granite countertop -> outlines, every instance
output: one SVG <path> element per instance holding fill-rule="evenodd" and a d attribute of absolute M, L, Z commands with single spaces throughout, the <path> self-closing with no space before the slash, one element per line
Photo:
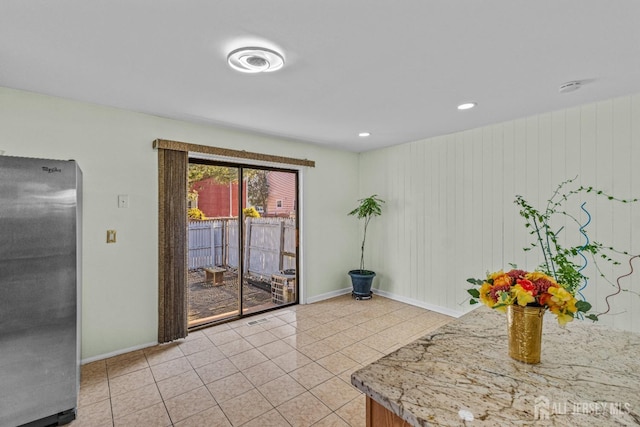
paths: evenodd
<path fill-rule="evenodd" d="M 561 329 L 552 313 L 545 314 L 540 365 L 531 365 L 513 360 L 508 355 L 506 316 L 483 306 L 357 371 L 351 377 L 352 384 L 374 400 L 414 426 L 487 426 L 528 425 L 575 426 L 640 425 L 640 334 L 620 331 L 577 319 Z"/>

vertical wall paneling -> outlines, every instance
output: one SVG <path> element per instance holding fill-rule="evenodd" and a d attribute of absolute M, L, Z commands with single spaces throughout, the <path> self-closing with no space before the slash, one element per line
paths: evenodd
<path fill-rule="evenodd" d="M 504 168 L 505 164 L 504 153 L 502 149 L 503 144 L 502 135 L 502 125 L 493 125 L 486 134 L 490 139 L 489 153 L 499 153 L 499 156 L 495 156 L 495 166 L 488 169 L 492 172 L 491 181 L 493 185 L 490 209 L 486 212 L 491 212 L 492 232 L 491 236 L 493 257 L 493 264 L 496 265 L 504 266 L 504 239 L 500 237 L 504 235 L 503 207 L 505 204 L 505 200 L 503 192 L 504 182 L 506 178 Z M 496 210 L 499 214 L 495 214 Z"/>
<path fill-rule="evenodd" d="M 466 302 L 466 278 L 483 276 L 487 271 L 508 267 L 511 261 L 523 268 L 533 269 L 543 260 L 538 250 L 523 252 L 532 241 L 514 203 L 515 195 L 519 193 L 542 210 L 560 182 L 579 175 L 578 185 L 594 185 L 621 197 L 640 197 L 640 94 L 516 120 L 361 154 L 361 194 L 370 193 L 374 183 L 385 189 L 386 211 L 376 228 L 375 240 L 380 250 L 372 251 L 370 264 L 378 266 L 381 279 L 376 286 L 392 295 L 428 306 L 440 307 L 444 312 L 464 312 L 471 308 Z M 640 253 L 640 204 L 624 206 L 579 195 L 566 206 L 577 219 L 561 221 L 553 226 L 564 227 L 562 241 L 574 246 L 581 241 L 577 226 L 587 218 L 578 211 L 581 201 L 587 201 L 590 212 L 595 215 L 588 232 L 600 242 Z M 640 332 L 640 261 L 634 274 L 622 284 L 633 291 L 614 300 L 615 316 L 604 316 L 602 323 Z M 587 296 L 599 312 L 604 309 L 604 297 L 611 287 L 589 269 L 591 279 Z M 617 276 L 629 272 L 626 264 L 615 269 L 609 268 L 614 283 Z"/>
<path fill-rule="evenodd" d="M 598 172 L 597 151 L 597 107 L 594 103 L 580 107 L 580 134 L 578 143 L 580 147 L 580 160 L 578 174 L 580 183 L 584 185 L 592 185 L 597 188 L 604 178 L 599 176 Z M 592 215 L 593 220 L 588 229 L 591 238 L 602 241 L 602 236 L 598 236 L 598 230 L 601 219 L 597 218 L 598 214 L 597 209 L 598 198 L 589 198 L 585 207 Z M 595 280 L 590 280 L 588 286 L 583 293 L 590 300 L 594 301 L 604 297 L 606 291 L 608 291 L 608 287 L 595 286 Z M 597 275 L 597 271 L 594 264 L 595 260 L 589 258 L 589 263 L 584 271 L 590 279 Z M 570 239 L 577 239 L 577 236 L 570 234 L 572 230 L 568 227 L 565 235 Z M 578 204 L 579 200 L 572 200 L 571 206 L 575 209 Z"/>
<path fill-rule="evenodd" d="M 567 177 L 567 173 L 566 154 L 565 150 L 566 144 L 566 136 L 565 132 L 566 128 L 566 117 L 564 111 L 559 111 L 551 114 L 550 144 L 548 164 L 549 165 L 548 172 L 551 179 L 551 182 L 554 188 L 560 182 L 564 181 Z"/>
<path fill-rule="evenodd" d="M 630 194 L 636 197 L 640 191 L 640 171 L 638 167 L 640 163 L 640 96 L 633 96 L 630 101 L 630 139 L 631 137 L 629 162 L 630 168 L 630 181 L 631 183 Z M 640 295 L 636 294 L 624 295 L 632 301 L 632 319 L 631 324 L 636 325 L 640 323 Z M 631 253 L 640 255 L 640 233 L 634 228 L 635 233 L 629 233 L 631 250 Z M 631 218 L 630 225 L 640 224 L 640 205 L 636 204 L 631 205 Z M 624 282 L 629 288 L 634 289 L 640 294 L 639 285 L 640 280 L 636 274 L 627 278 Z M 640 259 L 636 259 L 632 261 L 636 271 L 640 270 Z"/>
<path fill-rule="evenodd" d="M 411 144 L 411 165 L 409 169 L 414 172 L 409 194 L 412 198 L 412 205 L 413 211 L 411 217 L 411 225 L 412 231 L 411 236 L 412 240 L 411 245 L 411 256 L 410 265 L 416 265 L 417 268 L 411 269 L 411 275 L 410 280 L 415 288 L 414 294 L 418 298 L 424 294 L 423 287 L 424 272 L 420 265 L 419 260 L 424 259 L 423 248 L 419 241 L 420 237 L 423 235 L 421 215 L 424 196 L 424 192 L 420 190 L 424 179 L 424 167 L 420 154 L 424 151 L 420 144 L 415 142 Z"/>
<path fill-rule="evenodd" d="M 453 168 L 452 147 L 448 136 L 444 136 L 440 138 L 440 164 L 441 176 L 439 189 L 440 195 L 440 205 L 445 209 L 439 213 L 439 219 L 440 227 L 438 230 L 440 237 L 440 246 L 443 256 L 447 259 L 456 259 L 457 256 L 454 251 L 453 232 L 454 207 L 455 181 L 455 168 Z M 442 270 L 439 275 L 441 278 L 437 285 L 437 288 L 442 288 L 439 304 L 450 305 L 454 302 L 455 289 L 450 281 L 446 270 Z"/>
<path fill-rule="evenodd" d="M 565 150 L 566 156 L 565 160 L 566 166 L 566 173 L 560 180 L 556 180 L 556 185 L 561 182 L 567 179 L 571 179 L 577 176 L 577 182 L 580 184 L 593 185 L 597 184 L 589 176 L 585 176 L 585 172 L 582 168 L 582 152 L 589 149 L 589 147 L 583 147 L 581 142 L 582 138 L 582 124 L 583 116 L 581 108 L 575 108 L 566 111 L 565 116 Z M 567 233 L 564 235 L 571 235 L 571 230 L 569 226 L 571 220 L 567 219 L 564 224 L 560 224 L 566 226 Z M 583 215 L 581 218 L 586 219 Z M 591 276 L 591 271 L 588 276 Z"/>
<path fill-rule="evenodd" d="M 407 229 L 407 209 L 408 201 L 406 197 L 407 185 L 407 180 L 405 171 L 407 170 L 408 155 L 406 151 L 407 145 L 405 144 L 397 150 L 396 162 L 397 180 L 399 186 L 397 190 L 396 200 L 398 205 L 397 220 L 397 250 L 394 260 L 397 266 L 396 273 L 394 278 L 400 283 L 405 292 L 410 292 L 410 288 L 411 284 L 408 278 L 408 271 L 406 267 L 409 261 L 410 239 Z"/>
<path fill-rule="evenodd" d="M 415 296 L 417 293 L 417 283 L 415 273 L 415 269 L 411 269 L 410 266 L 414 265 L 416 249 L 415 248 L 415 234 L 414 219 L 417 214 L 415 207 L 415 199 L 411 196 L 416 193 L 413 187 L 414 181 L 415 168 L 413 168 L 414 144 L 404 144 L 403 157 L 404 192 L 403 199 L 405 200 L 404 213 L 404 231 L 403 233 L 406 237 L 405 246 L 408 250 L 408 256 L 402 257 L 404 277 L 409 288 L 409 292 Z"/>
<path fill-rule="evenodd" d="M 594 137 L 587 140 L 594 146 L 593 154 L 595 158 L 591 160 L 595 166 L 595 180 L 597 187 L 609 193 L 613 192 L 612 161 L 612 156 L 615 150 L 613 143 L 612 116 L 612 101 L 604 101 L 595 105 L 594 111 L 589 113 L 594 115 Z M 622 207 L 615 203 L 598 197 L 592 203 L 590 198 L 585 197 L 589 207 L 589 211 L 593 218 L 591 230 L 594 238 L 606 245 L 611 244 L 613 224 L 612 212 Z M 610 286 L 602 286 L 594 287 L 589 285 L 591 291 L 595 291 L 596 298 L 605 298 L 610 292 Z M 609 263 L 598 262 L 599 268 L 606 276 L 613 279 L 614 270 Z M 620 305 L 621 313 L 613 317 L 614 324 L 625 309 Z"/>
<path fill-rule="evenodd" d="M 477 131 L 469 131 L 468 133 L 471 146 L 473 165 L 471 170 L 472 174 L 471 195 L 473 215 L 466 219 L 471 222 L 471 233 L 466 244 L 469 244 L 472 250 L 472 258 L 464 261 L 464 263 L 457 268 L 464 270 L 466 265 L 470 273 L 473 273 L 475 268 L 481 268 L 478 274 L 482 274 L 486 268 L 491 268 L 486 263 L 485 250 L 483 243 L 483 219 L 484 213 L 482 183 L 481 176 L 484 167 L 482 153 L 483 148 L 481 142 L 477 137 Z M 473 274 L 470 274 L 470 277 L 477 277 Z"/>
<path fill-rule="evenodd" d="M 402 273 L 400 259 L 406 255 L 406 250 L 402 245 L 401 236 L 403 224 L 400 220 L 400 216 L 402 211 L 402 205 L 403 201 L 400 195 L 404 190 L 401 186 L 402 182 L 399 177 L 399 173 L 402 169 L 400 162 L 400 154 L 398 150 L 388 150 L 391 164 L 390 182 L 391 186 L 389 189 L 392 211 L 391 217 L 393 226 L 392 243 L 388 246 L 393 252 L 387 254 L 388 260 L 390 264 L 390 270 L 391 276 L 389 284 L 394 284 L 393 288 L 386 288 L 389 290 L 398 288 L 407 293 L 406 287 L 409 285 L 401 277 Z"/>
<path fill-rule="evenodd" d="M 514 136 L 513 123 L 506 123 L 501 126 L 502 136 L 502 144 L 501 149 L 502 153 L 504 178 L 502 181 L 502 192 L 501 196 L 504 201 L 504 205 L 502 215 L 503 220 L 502 235 L 502 246 L 501 261 L 504 266 L 508 262 L 518 262 L 514 259 L 509 259 L 510 254 L 514 253 L 514 241 L 513 236 L 515 228 L 515 223 L 519 221 L 519 217 L 513 213 L 517 212 L 514 204 L 509 202 L 513 200 L 515 192 L 514 181 L 522 166 L 522 162 L 516 155 L 514 148 Z"/>
<path fill-rule="evenodd" d="M 580 108 L 576 108 L 565 111 L 565 121 L 564 125 L 565 131 L 565 151 L 566 171 L 565 176 L 566 178 L 573 177 L 579 174 L 580 171 L 582 146 L 581 145 L 581 124 L 582 116 Z"/>
<path fill-rule="evenodd" d="M 474 253 L 473 239 L 474 237 L 475 219 L 478 214 L 478 210 L 474 200 L 474 167 L 478 162 L 474 156 L 472 133 L 468 131 L 456 134 L 457 139 L 456 143 L 462 146 L 463 156 L 457 158 L 462 160 L 463 167 L 462 170 L 463 181 L 462 196 L 462 203 L 461 222 L 456 223 L 462 231 L 462 235 L 456 242 L 456 247 L 461 255 L 457 258 L 461 264 L 474 268 L 474 265 L 479 268 L 477 254 Z M 468 298 L 465 291 L 464 297 L 458 300 L 461 304 Z M 462 310 L 462 307 L 455 306 L 457 310 Z M 477 277 L 473 275 L 464 278 Z M 451 281 L 455 284 L 455 279 Z"/>
<path fill-rule="evenodd" d="M 439 231 L 442 235 L 442 250 L 446 259 L 454 259 L 458 256 L 455 252 L 455 229 L 454 225 L 455 215 L 455 198 L 456 190 L 455 181 L 456 173 L 454 153 L 453 139 L 451 135 L 441 137 L 442 145 L 442 152 L 441 163 L 445 170 L 446 178 L 440 187 L 441 193 L 441 199 L 445 207 L 444 215 L 441 219 L 441 228 Z M 447 278 L 438 285 L 446 290 L 440 301 L 441 304 L 450 305 L 455 303 L 455 284 L 450 282 Z"/>
<path fill-rule="evenodd" d="M 426 174 L 428 181 L 427 188 L 429 188 L 429 193 L 425 198 L 429 200 L 425 204 L 425 217 L 427 234 L 426 238 L 427 250 L 429 257 L 426 261 L 426 265 L 428 273 L 425 279 L 424 288 L 425 295 L 433 295 L 437 293 L 433 284 L 439 280 L 436 273 L 437 267 L 432 263 L 440 257 L 438 248 L 439 244 L 435 244 L 437 237 L 436 232 L 438 219 L 435 215 L 438 203 L 439 193 L 438 191 L 439 183 L 437 179 L 438 175 L 438 162 L 437 141 L 435 138 L 425 142 L 425 152 L 428 159 L 428 170 Z M 440 295 L 430 300 L 435 304 L 440 297 Z"/>
<path fill-rule="evenodd" d="M 546 193 L 539 187 L 540 175 L 540 169 L 543 163 L 541 159 L 544 155 L 540 150 L 538 136 L 538 116 L 525 118 L 525 132 L 524 136 L 525 142 L 525 159 L 527 167 L 524 168 L 525 172 L 525 187 L 528 191 L 527 197 L 529 201 L 540 206 Z M 539 166 L 531 167 L 536 164 Z"/>
<path fill-rule="evenodd" d="M 455 225 L 464 223 L 464 215 L 466 207 L 464 201 L 464 196 L 465 166 L 466 162 L 462 134 L 456 134 L 451 137 L 450 142 L 454 151 L 452 156 L 456 161 L 455 185 L 454 216 L 452 220 L 452 248 L 453 256 L 457 259 L 466 259 L 467 255 L 459 246 L 457 242 L 461 242 L 465 240 L 464 231 L 462 227 L 458 227 Z M 448 283 L 449 287 L 453 288 L 453 297 L 454 305 L 465 299 L 466 297 L 464 289 L 458 286 L 454 283 Z"/>
<path fill-rule="evenodd" d="M 569 178 L 573 178 L 574 174 L 568 170 L 567 166 L 565 146 L 566 146 L 566 116 L 564 111 L 560 111 L 551 114 L 551 143 L 549 165 L 549 173 L 553 191 L 557 187 L 558 183 L 562 182 Z M 556 228 L 564 227 L 567 228 L 567 223 L 566 218 L 557 218 Z"/>
<path fill-rule="evenodd" d="M 542 190 L 541 201 L 546 201 L 555 187 L 552 174 L 549 166 L 551 165 L 552 141 L 551 113 L 539 115 L 538 126 L 538 130 L 537 143 L 540 166 L 538 177 L 538 187 Z"/>
<path fill-rule="evenodd" d="M 632 196 L 631 163 L 626 159 L 618 159 L 615 153 L 630 153 L 631 145 L 631 106 L 629 98 L 613 100 L 612 104 L 610 132 L 612 149 L 608 156 L 611 172 L 611 192 L 623 198 L 628 198 Z M 611 205 L 611 230 L 612 240 L 618 242 L 621 247 L 631 249 L 631 242 L 629 228 L 631 221 L 631 205 L 623 205 L 616 203 Z M 622 327 L 633 322 L 633 298 L 622 293 L 615 301 L 623 313 L 615 317 L 615 325 Z M 624 264 L 614 268 L 614 278 L 628 273 L 628 265 Z M 621 284 L 626 285 L 630 281 L 622 279 Z M 640 281 L 640 276 L 635 276 L 636 281 Z"/>
<path fill-rule="evenodd" d="M 434 304 L 438 304 L 442 293 L 437 291 L 436 287 L 433 282 L 439 282 L 441 273 L 434 261 L 441 258 L 441 252 L 439 248 L 439 244 L 437 232 L 439 219 L 436 214 L 438 208 L 440 195 L 439 190 L 440 183 L 438 179 L 439 173 L 439 163 L 438 142 L 435 138 L 426 142 L 428 146 L 424 147 L 429 151 L 429 186 L 431 190 L 430 201 L 428 204 L 426 220 L 428 221 L 428 250 L 430 257 L 427 262 L 428 269 L 429 273 L 427 277 L 431 279 L 426 283 L 425 290 L 426 295 L 434 295 L 433 299 L 429 298 Z"/>
<path fill-rule="evenodd" d="M 531 162 L 527 155 L 526 146 L 526 121 L 523 119 L 513 121 L 513 137 L 515 158 L 514 161 L 513 192 L 511 195 L 511 204 L 516 195 L 521 195 L 529 199 L 533 197 L 527 188 L 527 174 L 531 167 Z M 514 224 L 513 233 L 510 237 L 514 251 L 512 255 L 513 262 L 517 264 L 520 268 L 524 268 L 536 262 L 538 259 L 529 252 L 523 252 L 522 249 L 530 240 L 528 233 L 523 226 L 523 219 L 519 216 L 517 208 L 513 215 L 515 217 Z M 509 239 L 509 236 L 504 237 Z"/>

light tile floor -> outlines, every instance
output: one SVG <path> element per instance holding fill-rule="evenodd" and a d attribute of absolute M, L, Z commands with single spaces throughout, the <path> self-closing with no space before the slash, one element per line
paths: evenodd
<path fill-rule="evenodd" d="M 216 326 L 191 333 L 186 339 L 121 355 L 82 366 L 82 376 L 77 419 L 71 427 L 131 426 L 140 427 L 174 426 L 178 427 L 225 426 L 365 426 L 365 396 L 349 383 L 352 372 L 450 321 L 450 317 L 378 296 L 368 301 L 356 301 L 346 295 L 314 304 L 289 307 L 254 317 Z M 257 325 L 249 326 L 248 321 L 266 319 Z"/>

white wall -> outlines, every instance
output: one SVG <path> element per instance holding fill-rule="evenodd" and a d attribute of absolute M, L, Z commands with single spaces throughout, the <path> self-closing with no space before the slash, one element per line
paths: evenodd
<path fill-rule="evenodd" d="M 378 274 L 374 286 L 395 297 L 426 306 L 435 306 L 447 313 L 468 311 L 466 278 L 472 277 L 483 278 L 486 272 L 509 268 L 508 262 L 516 262 L 521 268 L 532 269 L 539 263 L 537 253 L 525 254 L 522 250 L 530 241 L 513 200 L 517 193 L 541 207 L 561 181 L 578 176 L 579 183 L 595 186 L 623 198 L 640 195 L 640 94 L 550 113 L 365 153 L 360 157 L 360 196 L 378 193 L 386 202 L 384 216 L 372 221 L 368 263 Z M 632 206 L 584 198 L 593 219 L 588 231 L 597 240 L 640 255 L 640 203 Z M 640 260 L 635 260 L 635 274 L 620 283 L 633 291 L 611 299 L 615 315 L 602 317 L 602 323 L 640 332 Z M 614 288 L 596 277 L 591 260 L 587 272 L 591 279 L 585 294 L 589 301 L 598 303 L 597 310 L 605 310 L 604 298 Z M 605 268 L 605 273 L 613 279 L 630 271 L 626 264 L 615 269 Z M 567 238 L 575 244 L 581 244 L 578 233 L 567 226 Z M 570 212 L 580 215 L 578 200 Z"/>
<path fill-rule="evenodd" d="M 581 183 L 600 187 L 622 197 L 640 196 L 640 174 L 635 165 L 640 164 L 640 94 L 365 153 L 358 155 L 302 143 L 210 126 L 199 125 L 9 89 L 0 88 L 0 149 L 10 155 L 77 160 L 84 172 L 83 281 L 83 359 L 156 342 L 157 326 L 157 154 L 151 147 L 153 139 L 160 138 L 316 160 L 316 167 L 303 170 L 304 282 L 307 297 L 314 299 L 350 286 L 345 272 L 358 265 L 358 222 L 346 215 L 359 196 L 377 193 L 387 201 L 384 216 L 373 220 L 367 246 L 367 264 L 379 272 L 374 285 L 396 298 L 450 312 L 466 312 L 466 277 L 481 277 L 486 271 L 507 268 L 510 261 L 530 269 L 538 260 L 520 251 L 527 236 L 512 199 L 519 192 L 532 201 L 545 201 L 560 180 L 578 175 Z M 591 202 L 588 208 L 594 216 L 592 234 L 599 240 L 640 254 L 640 206 L 625 206 Z M 603 318 L 603 323 L 640 331 L 640 296 L 627 293 L 612 300 L 616 315 Z M 607 284 L 593 283 L 588 286 L 588 299 L 603 301 Z M 640 271 L 622 282 L 624 286 L 640 293 Z M 129 194 L 130 209 L 117 209 L 117 194 Z M 118 244 L 105 244 L 106 229 L 118 230 Z M 628 273 L 628 266 L 621 266 L 613 276 Z"/>
<path fill-rule="evenodd" d="M 302 219 L 305 228 L 304 247 L 305 261 L 303 283 L 308 298 L 349 287 L 347 271 L 358 262 L 356 224 L 346 214 L 357 197 L 357 155 L 307 144 L 203 125 L 199 125 L 4 88 L 0 88 L 0 150 L 6 151 L 5 155 L 77 160 L 84 173 L 83 264 L 83 309 L 82 358 L 87 359 L 155 342 L 157 338 L 157 154 L 152 148 L 152 141 L 159 138 L 315 160 L 317 167 L 304 169 Z M 130 209 L 117 209 L 117 194 L 129 194 Z M 107 228 L 117 230 L 118 243 L 105 244 Z"/>

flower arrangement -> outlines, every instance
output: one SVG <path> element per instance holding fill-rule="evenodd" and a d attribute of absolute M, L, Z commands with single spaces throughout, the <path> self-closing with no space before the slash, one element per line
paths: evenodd
<path fill-rule="evenodd" d="M 522 306 L 530 306 L 545 307 L 555 314 L 560 325 L 564 325 L 573 320 L 577 312 L 588 312 L 592 305 L 585 301 L 579 301 L 573 294 L 557 283 L 554 278 L 540 271 L 529 272 L 517 269 L 513 269 L 507 272 L 500 271 L 489 274 L 486 280 L 468 279 L 469 282 L 480 286 L 479 289 L 473 288 L 468 290 L 472 297 L 476 298 L 489 307 L 505 313 L 508 305 L 515 304 Z M 471 299 L 474 305 L 478 300 Z"/>
<path fill-rule="evenodd" d="M 581 186 L 572 190 L 567 190 L 566 186 L 574 181 L 577 177 L 563 182 L 557 187 L 544 210 L 536 209 L 520 195 L 516 196 L 515 202 L 520 208 L 520 214 L 525 220 L 525 226 L 534 238 L 534 242 L 524 248 L 525 252 L 538 247 L 545 261 L 534 271 L 527 272 L 512 265 L 513 269 L 507 272 L 501 271 L 488 274 L 486 279 L 467 279 L 468 282 L 476 286 L 466 291 L 471 295 L 470 304 L 477 304 L 478 300 L 491 308 L 504 312 L 509 305 L 544 307 L 557 316 L 558 323 L 563 326 L 577 317 L 584 317 L 597 322 L 599 316 L 608 312 L 610 308 L 608 298 L 619 293 L 621 289 L 618 281 L 617 290 L 605 298 L 609 309 L 603 313 L 584 315 L 593 307 L 580 292 L 586 285 L 588 279 L 582 272 L 587 262 L 585 254 L 590 254 L 597 269 L 605 281 L 612 282 L 605 278 L 598 266 L 598 260 L 609 262 L 614 265 L 621 264 L 613 258 L 614 254 L 627 256 L 631 259 L 638 257 L 591 240 L 586 232 L 586 226 L 592 219 L 582 203 L 581 208 L 589 218 L 584 225 L 573 215 L 567 212 L 563 205 L 570 197 L 579 194 L 590 194 L 622 203 L 638 202 L 638 199 L 620 199 L 593 188 Z M 557 230 L 552 229 L 552 219 L 557 216 L 574 223 L 585 240 L 583 244 L 567 247 L 561 244 L 559 236 L 564 227 Z M 581 258 L 583 263 L 579 264 Z"/>

